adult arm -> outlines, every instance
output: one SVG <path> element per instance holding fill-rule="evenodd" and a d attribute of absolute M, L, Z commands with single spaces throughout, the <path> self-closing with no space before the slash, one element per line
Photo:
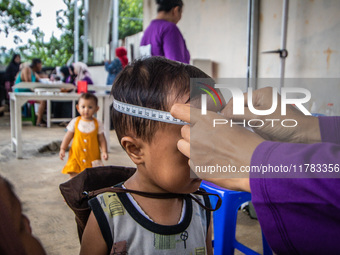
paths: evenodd
<path fill-rule="evenodd" d="M 270 174 L 266 174 L 261 179 L 258 173 L 250 173 L 250 184 L 252 195 L 252 200 L 262 229 L 272 249 L 277 253 L 304 254 L 319 254 L 323 253 L 333 254 L 340 251 L 336 237 L 340 230 L 340 206 L 338 202 L 340 198 L 340 170 L 340 140 L 339 133 L 340 117 L 319 117 L 319 124 L 322 143 L 316 144 L 295 144 L 271 142 L 264 142 L 256 148 L 251 161 L 251 166 L 270 165 L 274 166 L 285 165 L 298 167 L 302 166 L 304 171 L 308 165 L 310 171 L 316 166 L 315 171 L 318 171 L 318 164 L 323 166 L 324 173 L 302 173 L 296 176 L 306 178 L 268 178 Z M 310 178 L 316 175 L 321 178 Z"/>
<path fill-rule="evenodd" d="M 337 235 L 340 231 L 340 207 L 339 203 L 340 195 L 340 171 L 340 146 L 334 143 L 304 144 L 295 144 L 272 142 L 264 142 L 256 148 L 251 161 L 251 166 L 270 166 L 279 168 L 281 166 L 296 168 L 298 172 L 301 165 L 303 173 L 277 173 L 273 174 L 267 173 L 250 173 L 250 184 L 253 204 L 262 229 L 273 251 L 279 254 L 335 254 L 340 252 Z M 316 173 L 319 163 L 323 167 L 324 173 Z M 307 165 L 309 171 L 305 172 Z M 275 178 L 280 176 L 283 178 Z"/>

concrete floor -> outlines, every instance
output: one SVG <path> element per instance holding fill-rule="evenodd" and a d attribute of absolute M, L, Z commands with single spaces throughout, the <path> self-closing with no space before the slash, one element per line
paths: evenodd
<path fill-rule="evenodd" d="M 16 159 L 15 152 L 12 152 L 10 142 L 10 134 L 9 113 L 5 113 L 5 116 L 0 117 L 0 174 L 13 183 L 16 192 L 23 204 L 23 210 L 30 220 L 34 235 L 39 237 L 44 247 L 49 255 L 72 255 L 79 254 L 79 243 L 73 213 L 64 202 L 59 190 L 59 184 L 68 180 L 68 176 L 61 174 L 61 170 L 66 162 L 60 160 L 58 154 L 53 152 L 43 153 L 38 152 L 39 148 L 54 141 L 62 140 L 66 129 L 54 124 L 51 128 L 34 127 L 29 123 L 23 123 L 23 159 Z M 244 212 L 238 212 L 237 235 L 237 239 L 249 247 L 260 253 L 262 252 L 261 231 L 257 220 L 250 219 Z M 103 164 L 108 165 L 113 165 L 134 166 L 119 145 L 114 131 L 110 131 L 110 147 L 109 160 Z M 236 250 L 235 254 L 242 254 Z"/>

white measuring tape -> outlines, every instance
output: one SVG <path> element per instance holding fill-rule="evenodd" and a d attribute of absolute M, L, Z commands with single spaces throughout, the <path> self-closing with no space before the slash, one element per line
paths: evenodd
<path fill-rule="evenodd" d="M 114 109 L 121 113 L 129 115 L 146 119 L 168 123 L 180 125 L 187 125 L 190 124 L 179 119 L 174 118 L 169 112 L 158 110 L 152 109 L 150 108 L 133 105 L 126 103 L 121 102 L 114 99 L 113 100 L 113 105 Z"/>

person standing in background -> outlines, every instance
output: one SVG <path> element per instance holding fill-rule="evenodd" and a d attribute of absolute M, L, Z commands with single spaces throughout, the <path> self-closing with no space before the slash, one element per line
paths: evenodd
<path fill-rule="evenodd" d="M 176 25 L 180 20 L 182 16 L 183 4 L 183 0 L 156 0 L 157 8 L 157 17 L 153 20 L 145 31 L 140 44 L 140 50 L 142 57 L 155 56 L 163 56 L 166 58 L 184 63 L 189 64 L 190 60 L 190 54 L 187 49 L 185 41 L 180 31 Z"/>
<path fill-rule="evenodd" d="M 6 100 L 8 100 L 8 92 L 10 92 L 12 91 L 12 87 L 14 84 L 15 79 L 17 74 L 19 71 L 21 62 L 21 58 L 20 54 L 14 54 L 11 61 L 7 67 L 5 73 L 5 80 L 6 96 Z"/>
<path fill-rule="evenodd" d="M 127 65 L 128 61 L 127 56 L 127 52 L 125 48 L 126 47 L 119 47 L 115 50 L 117 58 L 115 58 L 112 62 L 110 61 L 105 61 L 105 69 L 108 73 L 108 75 L 106 85 L 112 85 L 118 73 Z"/>

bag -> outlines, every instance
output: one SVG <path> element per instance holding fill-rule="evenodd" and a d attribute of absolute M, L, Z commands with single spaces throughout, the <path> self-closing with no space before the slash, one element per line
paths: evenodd
<path fill-rule="evenodd" d="M 125 181 L 135 173 L 136 168 L 116 166 L 105 166 L 101 167 L 88 168 L 73 178 L 64 183 L 60 184 L 59 188 L 67 204 L 75 214 L 75 218 L 77 225 L 79 241 L 81 242 L 82 236 L 88 219 L 91 212 L 88 202 L 90 199 L 104 192 L 124 192 L 134 193 L 145 197 L 154 198 L 170 199 L 173 198 L 182 198 L 189 197 L 198 203 L 203 208 L 206 210 L 208 226 L 209 228 L 210 218 L 210 212 L 219 209 L 222 202 L 221 198 L 216 194 L 209 193 L 202 189 L 198 190 L 192 194 L 201 195 L 204 197 L 205 205 L 203 204 L 196 198 L 190 194 L 166 193 L 152 193 L 120 188 L 121 187 L 111 187 Z M 211 207 L 208 195 L 219 197 L 215 207 L 216 208 L 211 208 Z"/>
<path fill-rule="evenodd" d="M 101 167 L 87 168 L 79 174 L 66 182 L 59 185 L 61 193 L 65 200 L 67 204 L 75 214 L 75 219 L 77 226 L 78 231 L 78 235 L 80 242 L 89 216 L 91 212 L 91 210 L 88 204 L 88 201 L 91 197 L 83 194 L 84 192 L 98 190 L 107 187 L 113 186 L 117 184 L 125 181 L 135 173 L 136 169 L 131 167 L 113 166 L 105 166 Z"/>

